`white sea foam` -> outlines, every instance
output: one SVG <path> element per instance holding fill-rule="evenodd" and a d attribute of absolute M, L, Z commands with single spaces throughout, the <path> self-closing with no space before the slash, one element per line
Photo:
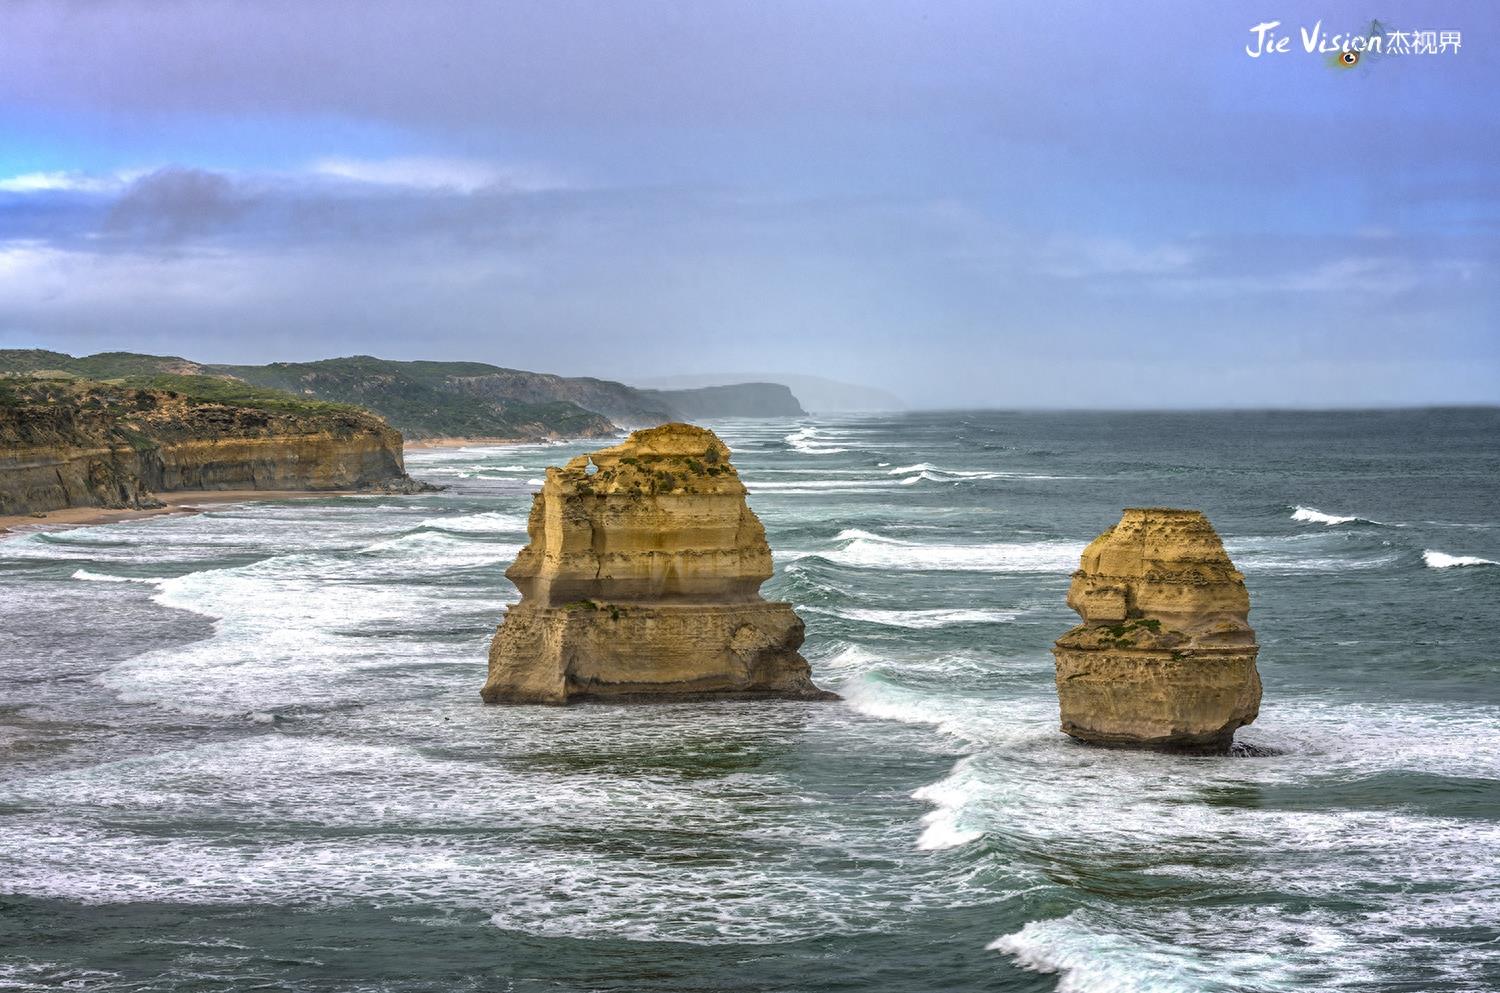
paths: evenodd
<path fill-rule="evenodd" d="M 785 443 L 793 450 L 803 454 L 816 455 L 826 455 L 847 452 L 846 448 L 840 447 L 818 440 L 824 436 L 819 429 L 810 426 L 800 428 L 784 437 Z"/>
<path fill-rule="evenodd" d="M 458 538 L 443 534 L 423 531 L 403 535 L 376 542 L 363 549 L 361 553 L 369 555 L 394 554 L 410 559 L 414 567 L 419 567 L 424 571 L 431 571 L 446 567 L 468 567 L 512 561 L 522 548 L 520 544 L 503 544 Z"/>
<path fill-rule="evenodd" d="M 1011 479 L 1024 480 L 1059 480 L 1088 478 L 1080 476 L 1066 476 L 1008 471 L 982 470 L 958 470 L 942 468 L 927 462 L 888 469 L 888 475 L 908 477 L 901 480 L 902 486 L 925 480 L 933 482 L 961 482 L 965 481 Z"/>
<path fill-rule="evenodd" d="M 858 540 L 864 540 L 892 544 L 911 544 L 909 542 L 857 528 L 843 529 L 833 540 L 839 542 Z"/>
<path fill-rule="evenodd" d="M 836 888 L 805 868 L 808 845 L 844 860 L 879 856 L 885 839 L 847 824 L 839 807 L 808 806 L 792 791 L 793 781 L 751 772 L 697 778 L 597 768 L 586 774 L 492 761 L 493 723 L 475 723 L 468 761 L 426 756 L 418 747 L 375 746 L 266 731 L 254 738 L 130 758 L 19 781 L 6 799 L 70 813 L 64 821 L 49 813 L 8 817 L 0 826 L 0 892 L 97 904 L 148 900 L 195 904 L 337 905 L 350 902 L 433 906 L 485 912 L 497 928 L 533 935 L 701 943 L 770 943 L 880 929 L 892 901 L 916 913 L 993 898 L 947 880 L 924 864 L 901 865 L 885 855 L 888 873 L 850 872 Z M 662 829 L 716 847 L 716 858 L 681 865 L 669 875 L 651 854 L 577 842 L 580 831 L 605 839 L 624 831 L 637 838 Z M 632 724 L 614 719 L 600 729 L 616 743 Z M 742 837 L 779 840 L 774 849 L 737 846 Z M 227 843 L 218 828 L 228 817 L 237 825 L 236 838 Z M 591 723 L 587 716 L 569 721 L 566 741 Z M 659 734 L 659 720 L 639 723 L 643 733 Z M 207 836 L 194 835 L 196 822 L 214 824 Z"/>
<path fill-rule="evenodd" d="M 1356 516 L 1340 516 L 1327 514 L 1314 508 L 1297 505 L 1290 518 L 1296 521 L 1321 524 L 1326 526 L 1330 526 L 1357 522 L 1372 523 Z"/>
<path fill-rule="evenodd" d="M 960 760 L 949 778 L 916 790 L 912 795 L 915 799 L 933 804 L 935 808 L 922 818 L 924 827 L 916 843 L 918 850 L 938 850 L 959 847 L 983 837 L 983 831 L 966 825 L 963 820 L 965 807 L 974 794 L 977 785 L 963 774 L 969 759 Z"/>
<path fill-rule="evenodd" d="M 1434 550 L 1428 549 L 1422 553 L 1424 563 L 1428 568 L 1441 569 L 1457 567 L 1488 566 L 1500 565 L 1500 562 L 1473 556 L 1456 556 Z"/>
<path fill-rule="evenodd" d="M 813 660 L 815 671 L 827 670 L 839 675 L 867 671 L 882 661 L 881 656 L 859 645 L 847 645 L 825 658 Z"/>
<path fill-rule="evenodd" d="M 898 570 L 1009 572 L 1069 572 L 1076 569 L 1084 544 L 1056 541 L 1006 543 L 946 544 L 900 543 L 889 540 L 860 537 L 846 541 L 840 548 L 818 553 L 821 557 L 844 566 Z"/>
<path fill-rule="evenodd" d="M 806 606 L 802 609 L 807 612 L 820 613 L 856 621 L 909 629 L 928 629 L 962 625 L 1003 623 L 1015 620 L 1025 611 L 1017 610 L 941 608 L 902 610 L 868 608 Z"/>
<path fill-rule="evenodd" d="M 1021 966 L 1032 971 L 1059 975 L 1056 993 L 1200 993 L 1205 988 L 1182 972 L 1170 953 L 1163 949 L 1141 948 L 1119 935 L 1091 931 L 1079 923 L 1079 913 L 1075 912 L 1064 918 L 1030 922 L 1017 932 L 997 938 L 988 947 L 1008 954 Z"/>
<path fill-rule="evenodd" d="M 77 569 L 70 577 L 76 580 L 113 583 L 125 583 L 158 584 L 165 582 L 165 579 L 150 577 L 125 577 L 93 572 L 85 569 Z"/>
<path fill-rule="evenodd" d="M 896 483 L 887 480 L 849 479 L 830 479 L 785 481 L 748 479 L 744 481 L 747 489 L 752 492 L 763 491 L 869 490 L 891 490 Z"/>
<path fill-rule="evenodd" d="M 528 520 L 520 515 L 493 511 L 472 514 L 430 518 L 420 521 L 417 527 L 460 533 L 507 533 L 526 532 Z"/>
<path fill-rule="evenodd" d="M 338 706 L 366 698 L 378 686 L 387 670 L 409 666 L 415 656 L 430 665 L 454 660 L 472 649 L 456 644 L 423 645 L 419 652 L 402 637 L 370 637 L 386 629 L 404 630 L 416 615 L 441 630 L 442 614 L 466 609 L 466 601 L 435 599 L 426 588 L 406 581 L 424 568 L 420 546 L 408 546 L 388 564 L 304 554 L 278 556 L 240 567 L 199 571 L 160 581 L 152 598 L 162 605 L 194 612 L 215 619 L 214 635 L 207 640 L 167 647 L 131 658 L 100 675 L 99 681 L 129 702 L 154 704 L 189 713 L 237 716 L 256 711 L 273 713 Z M 424 679 L 407 668 L 404 678 L 415 689 Z M 453 566 L 427 563 L 424 567 L 448 573 Z"/>

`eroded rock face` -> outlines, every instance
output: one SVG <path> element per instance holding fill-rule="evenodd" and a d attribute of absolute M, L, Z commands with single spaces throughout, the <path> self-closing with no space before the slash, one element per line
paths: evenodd
<path fill-rule="evenodd" d="M 128 508 L 157 505 L 153 494 L 185 490 L 308 490 L 375 489 L 410 492 L 423 488 L 404 472 L 401 435 L 378 417 L 349 407 L 265 408 L 197 399 L 166 390 L 81 381 L 0 380 L 0 514 L 40 513 L 70 507 Z"/>
<path fill-rule="evenodd" d="M 481 693 L 485 702 L 561 704 L 588 698 L 641 699 L 728 697 L 836 698 L 812 685 L 809 666 L 799 653 L 804 626 L 789 604 L 765 602 L 758 590 L 773 568 L 763 526 L 746 504 L 744 487 L 729 460 L 728 449 L 711 431 L 677 422 L 633 433 L 626 442 L 548 469 L 545 484 L 534 500 L 528 526 L 530 541 L 506 574 L 521 590 L 522 600 L 508 611 L 492 642 L 488 679 Z"/>
<path fill-rule="evenodd" d="M 1258 647 L 1247 619 L 1250 605 L 1242 574 L 1236 571 L 1213 527 L 1200 511 L 1139 507 L 1125 511 L 1121 521 L 1086 547 L 1066 600 L 1084 621 L 1055 642 L 1056 677 L 1063 731 L 1080 740 L 1107 745 L 1218 753 L 1229 748 L 1235 729 L 1255 720 L 1262 689 L 1255 663 Z"/>

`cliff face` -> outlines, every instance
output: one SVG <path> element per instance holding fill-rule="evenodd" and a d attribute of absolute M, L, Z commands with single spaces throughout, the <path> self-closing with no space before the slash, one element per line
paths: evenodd
<path fill-rule="evenodd" d="M 763 526 L 745 502 L 745 490 L 729 460 L 728 449 L 711 431 L 675 423 L 633 433 L 627 441 L 549 469 L 543 489 L 535 498 L 528 526 L 530 541 L 506 574 L 522 592 L 521 602 L 509 609 L 491 645 L 489 677 L 481 694 L 487 702 L 559 704 L 589 698 L 778 697 L 821 699 L 833 697 L 812 685 L 809 666 L 797 651 L 803 640 L 803 624 L 788 604 L 763 601 L 758 589 L 773 569 Z"/>
<path fill-rule="evenodd" d="M 491 401 L 506 401 L 539 404 L 564 402 L 601 415 L 613 422 L 626 426 L 658 425 L 673 418 L 674 408 L 645 392 L 620 383 L 588 377 L 566 377 L 549 374 L 486 367 L 489 371 L 468 375 L 455 373 L 449 376 L 443 387 L 449 392 Z"/>
<path fill-rule="evenodd" d="M 152 493 L 177 490 L 252 489 L 325 490 L 359 488 L 416 488 L 403 469 L 400 435 L 377 417 L 351 409 L 290 403 L 282 410 L 190 398 L 175 392 L 96 383 L 0 379 L 0 514 L 24 514 L 78 506 L 133 507 L 153 505 Z"/>
<path fill-rule="evenodd" d="M 757 382 L 679 390 L 646 390 L 642 392 L 676 411 L 680 416 L 694 418 L 803 416 L 806 412 L 788 387 L 775 383 Z"/>
<path fill-rule="evenodd" d="M 1215 531 L 1202 512 L 1170 509 L 1127 509 L 1120 522 L 1086 547 L 1066 600 L 1084 621 L 1057 640 L 1054 649 L 1062 729 L 1071 736 L 1099 744 L 1210 752 L 1227 750 L 1236 728 L 1256 719 L 1262 690 L 1255 664 L 1258 648 L 1247 618 L 1250 605 L 1242 574 L 1235 570 Z"/>

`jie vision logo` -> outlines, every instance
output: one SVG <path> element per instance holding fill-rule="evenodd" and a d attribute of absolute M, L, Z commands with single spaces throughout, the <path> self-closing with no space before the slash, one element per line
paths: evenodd
<path fill-rule="evenodd" d="M 1459 30 L 1437 30 L 1402 31 L 1393 29 L 1379 21 L 1372 21 L 1361 31 L 1327 32 L 1321 19 L 1310 26 L 1299 25 L 1294 35 L 1290 30 L 1282 30 L 1281 20 L 1264 21 L 1249 28 L 1252 38 L 1244 49 L 1248 57 L 1256 59 L 1300 50 L 1303 54 L 1329 56 L 1330 65 L 1351 69 L 1374 56 L 1458 54 L 1462 46 L 1462 36 Z"/>

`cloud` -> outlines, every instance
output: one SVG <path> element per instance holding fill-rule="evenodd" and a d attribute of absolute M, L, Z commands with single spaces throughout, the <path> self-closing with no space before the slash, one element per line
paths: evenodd
<path fill-rule="evenodd" d="M 225 175 L 200 169 L 168 167 L 134 180 L 112 207 L 103 222 L 104 233 L 149 242 L 176 242 L 222 230 L 244 214 L 250 204 L 236 189 L 234 183 Z"/>
<path fill-rule="evenodd" d="M 1395 365 L 1421 354 L 1497 373 L 1495 211 L 1496 62 L 1460 55 L 1335 75 L 1315 60 L 1256 62 L 1239 55 L 1247 24 L 1231 5 L 1180 5 L 1169 18 L 1070 0 L 1039 4 L 774 1 L 693 3 L 340 0 L 210 5 L 181 0 L 0 4 L 0 166 L 14 174 L 0 180 L 0 336 L 67 347 L 145 347 L 214 359 L 306 358 L 338 350 L 477 359 L 615 376 L 765 367 L 770 353 L 936 403 L 1068 402 L 1088 377 L 1070 374 L 1080 355 L 1191 356 L 1182 377 L 1212 384 L 1231 365 L 1248 395 L 1287 383 L 1286 355 L 1334 367 L 1355 350 Z"/>
<path fill-rule="evenodd" d="M 431 157 L 399 157 L 382 159 L 326 158 L 313 163 L 309 171 L 316 176 L 367 184 L 402 187 L 413 189 L 471 193 L 487 190 L 507 192 L 534 192 L 566 188 L 567 184 L 555 175 L 539 168 L 505 167 L 487 161 Z"/>
<path fill-rule="evenodd" d="M 121 175 L 96 176 L 78 172 L 52 171 L 48 172 L 31 172 L 0 179 L 0 192 L 26 194 L 56 192 L 105 193 L 119 191 L 129 180 Z"/>

